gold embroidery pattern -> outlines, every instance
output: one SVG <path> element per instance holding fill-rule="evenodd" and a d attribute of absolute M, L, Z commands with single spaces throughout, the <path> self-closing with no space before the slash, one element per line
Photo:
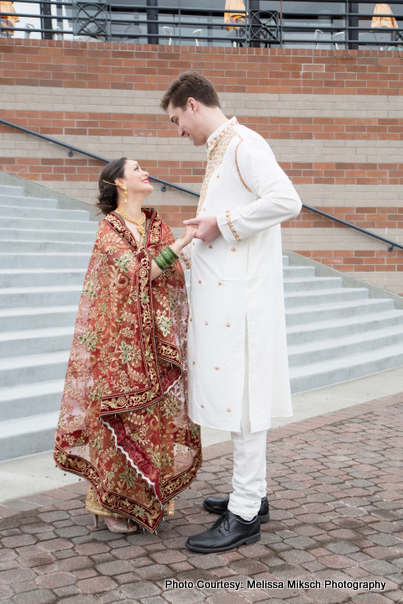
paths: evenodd
<path fill-rule="evenodd" d="M 228 225 L 230 229 L 232 234 L 236 240 L 236 241 L 240 242 L 242 240 L 241 239 L 236 232 L 231 220 L 231 214 L 230 210 L 227 210 L 226 213 L 226 220 Z"/>
<path fill-rule="evenodd" d="M 237 123 L 237 120 L 230 120 L 226 127 L 221 130 L 213 139 L 211 139 L 208 145 L 208 156 L 205 177 L 202 185 L 197 212 L 197 216 L 200 213 L 207 195 L 208 187 L 212 176 L 214 172 L 221 164 L 223 160 L 229 144 L 234 137 L 238 135 L 234 128 Z"/>
<path fill-rule="evenodd" d="M 244 140 L 240 137 L 241 139 L 237 145 L 235 152 L 235 162 L 238 174 L 241 181 L 243 185 L 249 192 L 253 193 L 253 192 L 246 184 L 241 174 L 241 173 L 238 162 L 238 149 L 240 145 L 243 141 Z"/>

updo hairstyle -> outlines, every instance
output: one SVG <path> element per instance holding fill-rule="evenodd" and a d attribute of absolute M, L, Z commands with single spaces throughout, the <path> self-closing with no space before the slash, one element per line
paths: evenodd
<path fill-rule="evenodd" d="M 113 211 L 117 208 L 118 196 L 118 189 L 117 185 L 113 184 L 116 179 L 124 177 L 124 173 L 125 165 L 128 159 L 124 157 L 110 162 L 103 170 L 98 180 L 99 190 L 98 201 L 96 205 L 101 211 L 102 213 L 107 214 Z"/>

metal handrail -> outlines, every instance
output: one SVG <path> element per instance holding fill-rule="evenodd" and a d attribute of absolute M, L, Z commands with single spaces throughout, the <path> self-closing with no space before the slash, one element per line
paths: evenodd
<path fill-rule="evenodd" d="M 0 118 L 0 123 L 45 140 L 51 143 L 56 144 L 69 150 L 68 156 L 73 158 L 73 151 L 81 154 L 109 164 L 111 160 L 61 141 L 26 128 Z M 395 247 L 403 250 L 403 245 L 389 239 L 383 237 L 372 232 L 345 221 L 323 211 L 305 204 L 301 204 L 305 209 L 330 219 L 345 226 L 377 239 L 389 245 L 388 251 L 392 252 Z M 151 175 L 148 175 L 150 179 L 163 185 L 160 191 L 165 192 L 167 187 L 172 188 L 196 197 L 200 197 L 199 193 Z"/>

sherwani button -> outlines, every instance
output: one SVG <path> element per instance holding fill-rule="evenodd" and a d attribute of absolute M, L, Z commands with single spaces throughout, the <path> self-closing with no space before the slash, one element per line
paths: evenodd
<path fill-rule="evenodd" d="M 204 405 L 202 404 L 199 406 L 202 408 L 204 408 Z"/>
<path fill-rule="evenodd" d="M 206 320 L 205 325 L 208 325 L 208 322 Z"/>
<path fill-rule="evenodd" d="M 231 408 L 229 408 L 225 411 L 230 412 L 232 411 Z"/>
<path fill-rule="evenodd" d="M 203 282 L 200 280 L 197 282 L 200 284 Z"/>
<path fill-rule="evenodd" d="M 218 285 L 221 286 L 222 286 L 222 282 L 219 282 Z"/>
<path fill-rule="evenodd" d="M 236 252 L 237 251 L 235 247 L 231 248 L 232 253 L 233 252 Z"/>
<path fill-rule="evenodd" d="M 210 244 L 208 247 L 211 249 L 213 249 L 213 245 Z"/>
<path fill-rule="evenodd" d="M 231 327 L 230 323 L 229 323 L 225 326 L 227 327 Z"/>

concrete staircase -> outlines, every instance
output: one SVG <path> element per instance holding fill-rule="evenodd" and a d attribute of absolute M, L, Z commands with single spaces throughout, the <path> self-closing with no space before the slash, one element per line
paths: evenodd
<path fill-rule="evenodd" d="M 85 210 L 59 209 L 57 200 L 28 197 L 22 187 L 0 186 L 0 203 L 3 219 L 0 231 L 0 461 L 45 451 L 52 449 L 77 307 L 97 225 Z M 292 253 L 283 257 L 288 338 L 292 391 L 297 393 L 353 379 L 403 365 L 403 300 L 394 295 L 399 308 L 395 308 L 393 297 L 376 297 L 372 288 L 350 278 L 350 287 L 343 286 L 346 276 L 318 265 L 316 269 L 308 260 Z M 315 276 L 315 270 L 327 273 L 323 276 Z"/>
<path fill-rule="evenodd" d="M 66 369 L 80 294 L 98 223 L 91 221 L 89 211 L 73 209 L 59 209 L 57 200 L 27 196 L 23 187 L 0 185 L 0 204 L 3 224 L 0 229 L 0 461 L 52 449 Z"/>

